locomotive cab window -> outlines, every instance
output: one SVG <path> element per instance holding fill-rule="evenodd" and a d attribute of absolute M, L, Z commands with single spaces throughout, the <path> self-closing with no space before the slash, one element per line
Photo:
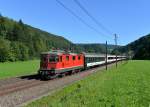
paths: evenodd
<path fill-rule="evenodd" d="M 50 56 L 49 58 L 49 62 L 58 62 L 59 60 L 58 56 Z"/>
<path fill-rule="evenodd" d="M 42 57 L 41 60 L 41 61 L 46 62 L 47 60 L 47 58 L 46 57 Z"/>
<path fill-rule="evenodd" d="M 41 61 L 44 62 L 48 61 L 47 56 L 45 55 L 41 55 Z"/>

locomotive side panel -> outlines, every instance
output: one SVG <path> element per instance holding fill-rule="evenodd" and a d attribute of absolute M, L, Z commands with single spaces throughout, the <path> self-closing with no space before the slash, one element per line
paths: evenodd
<path fill-rule="evenodd" d="M 41 57 L 40 69 L 39 74 L 43 76 L 50 76 L 48 77 L 58 75 L 66 72 L 66 73 L 70 71 L 83 69 L 84 67 L 84 55 L 82 54 L 72 54 L 58 53 L 60 54 L 56 53 L 45 53 L 47 54 L 42 54 Z"/>
<path fill-rule="evenodd" d="M 69 55 L 65 54 L 63 55 L 62 56 L 62 62 L 61 62 L 59 67 L 55 69 L 56 73 L 60 73 L 69 71 L 77 69 L 80 69 L 84 67 L 84 64 L 83 57 L 84 59 L 83 55 Z"/>

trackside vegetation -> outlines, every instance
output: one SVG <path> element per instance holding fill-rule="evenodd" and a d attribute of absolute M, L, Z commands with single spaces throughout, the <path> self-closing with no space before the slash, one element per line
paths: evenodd
<path fill-rule="evenodd" d="M 32 74 L 37 73 L 37 71 L 39 68 L 39 62 L 41 61 L 37 60 L 32 60 L 30 61 L 24 61 L 10 62 L 0 63 L 0 79 L 5 78 L 7 78 L 19 76 Z"/>
<path fill-rule="evenodd" d="M 43 98 L 35 101 L 26 106 L 27 107 L 149 107 L 150 105 L 150 61 L 129 61 L 128 63 L 124 63 L 120 65 L 117 69 L 115 67 L 108 70 L 109 71 L 102 72 L 98 72 L 84 79 L 66 87 L 54 93 L 53 94 Z"/>

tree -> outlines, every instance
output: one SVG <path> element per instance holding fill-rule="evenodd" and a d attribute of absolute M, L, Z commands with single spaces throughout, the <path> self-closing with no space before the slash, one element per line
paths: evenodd
<path fill-rule="evenodd" d="M 9 59 L 9 55 L 10 51 L 9 53 L 10 46 L 10 42 L 6 40 L 3 39 L 5 38 L 0 37 L 0 62 L 4 62 L 8 60 Z"/>
<path fill-rule="evenodd" d="M 26 45 L 20 44 L 19 49 L 20 47 L 20 53 L 21 55 L 20 60 L 24 61 L 27 60 L 28 60 L 29 56 L 29 51 L 28 47 L 24 46 Z"/>
<path fill-rule="evenodd" d="M 25 24 L 23 22 L 20 18 L 19 23 L 21 26 Z"/>
<path fill-rule="evenodd" d="M 4 17 L 1 15 L 0 16 L 0 36 L 6 37 L 6 32 L 4 23 L 5 21 Z"/>
<path fill-rule="evenodd" d="M 11 42 L 10 50 L 11 52 L 10 57 L 11 55 L 10 60 L 12 61 L 16 61 L 21 59 L 20 46 L 19 48 L 20 43 L 18 42 Z"/>
<path fill-rule="evenodd" d="M 15 23 L 12 33 L 12 35 L 10 35 L 10 40 L 13 41 L 20 41 L 20 42 L 25 40 L 26 39 L 25 36 L 24 32 L 21 27 L 20 25 L 16 24 Z"/>

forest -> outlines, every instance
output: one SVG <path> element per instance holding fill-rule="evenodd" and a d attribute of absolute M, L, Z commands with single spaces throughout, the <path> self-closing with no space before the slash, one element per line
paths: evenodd
<path fill-rule="evenodd" d="M 0 62 L 11 61 L 24 60 L 33 59 L 39 57 L 40 53 L 44 51 L 47 51 L 54 48 L 65 49 L 66 49 L 71 46 L 72 43 L 64 38 L 63 37 L 48 33 L 39 29 L 31 27 L 31 26 L 24 24 L 22 20 L 19 20 L 18 22 L 8 18 L 1 15 L 0 16 Z"/>
<path fill-rule="evenodd" d="M 132 42 L 125 46 L 121 47 L 120 47 L 116 50 L 120 53 L 129 53 L 127 54 L 133 58 L 131 59 L 142 60 L 150 60 L 150 34 L 147 35 L 142 37 L 138 39 L 133 42 Z"/>
<path fill-rule="evenodd" d="M 49 33 L 45 31 L 41 30 L 37 28 L 31 27 L 30 25 L 24 24 L 24 23 L 21 19 L 18 21 L 5 17 L 1 15 L 0 16 L 0 62 L 12 61 L 19 61 L 30 60 L 39 58 L 41 52 L 49 51 L 53 49 L 67 50 L 71 50 L 73 52 L 84 52 L 101 53 L 105 53 L 105 44 L 74 44 L 70 41 L 64 38 L 64 37 Z M 114 46 L 113 45 L 109 45 L 109 52 L 114 49 Z"/>

